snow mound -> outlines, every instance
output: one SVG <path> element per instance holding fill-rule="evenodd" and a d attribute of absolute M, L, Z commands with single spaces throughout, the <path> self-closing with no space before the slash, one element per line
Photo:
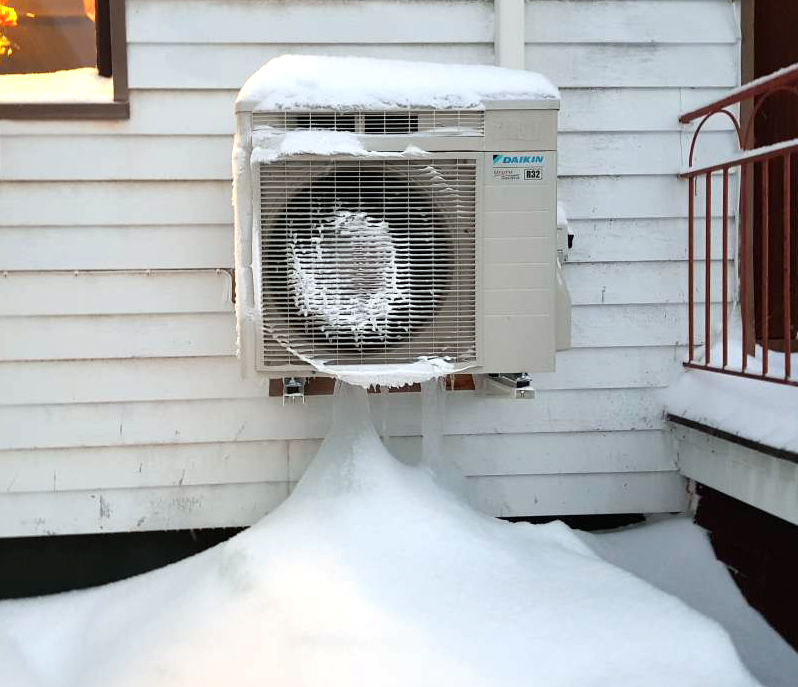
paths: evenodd
<path fill-rule="evenodd" d="M 366 109 L 375 110 L 405 108 L 461 109 L 480 108 L 489 100 L 526 100 L 559 99 L 559 92 L 545 77 L 535 72 L 480 65 L 446 64 L 352 57 L 337 57 L 298 55 L 283 55 L 269 61 L 245 83 L 236 102 L 261 110 L 328 108 L 337 109 Z"/>
<path fill-rule="evenodd" d="M 505 523 L 482 515 L 437 486 L 429 469 L 401 464 L 386 451 L 371 425 L 365 391 L 339 384 L 332 428 L 291 498 L 255 526 L 222 545 L 167 568 L 103 588 L 51 598 L 0 603 L 0 656 L 28 685 L 85 687 L 312 686 L 339 687 L 361 684 L 379 687 L 435 686 L 480 687 L 522 685 L 601 687 L 742 687 L 756 684 L 741 664 L 724 630 L 680 602 L 602 560 L 561 522 L 538 526 Z"/>

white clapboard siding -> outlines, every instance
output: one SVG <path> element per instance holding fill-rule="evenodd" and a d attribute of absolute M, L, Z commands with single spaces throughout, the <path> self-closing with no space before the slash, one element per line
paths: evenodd
<path fill-rule="evenodd" d="M 406 3 L 393 0 L 375 0 L 353 3 L 348 0 L 327 0 L 323 2 L 286 2 L 272 0 L 256 3 L 239 0 L 227 0 L 222 3 L 203 3 L 202 21 L 196 21 L 196 5 L 182 0 L 137 0 L 128 11 L 127 26 L 128 41 L 135 43 L 174 44 L 179 43 L 208 44 L 272 43 L 321 44 L 403 43 L 420 44 L 425 48 L 434 43 L 493 43 L 493 3 L 488 0 L 416 0 L 409 9 Z M 408 13 L 424 19 L 415 22 Z"/>
<path fill-rule="evenodd" d="M 0 459 L 5 467 L 0 484 L 0 493 L 59 492 L 86 489 L 118 489 L 169 486 L 175 487 L 260 482 L 296 482 L 302 475 L 321 445 L 318 439 L 245 441 L 217 443 L 116 446 L 107 447 L 11 450 L 0 452 Z M 666 472 L 675 470 L 675 459 L 669 435 L 657 430 L 631 431 L 481 435 L 454 435 L 445 438 L 445 451 L 467 476 L 549 474 L 584 474 L 626 472 Z M 421 438 L 416 436 L 390 438 L 390 450 L 405 461 L 417 462 L 421 453 Z"/>
<path fill-rule="evenodd" d="M 222 270 L 204 270 L 182 271 L 159 270 L 150 272 L 134 271 L 92 272 L 9 272 L 0 277 L 0 317 L 10 316 L 120 314 L 139 314 L 232 312 L 232 280 L 229 272 Z"/>
<path fill-rule="evenodd" d="M 214 356 L 235 355 L 236 345 L 235 317 L 234 313 L 194 313 L 190 314 L 145 315 L 59 316 L 0 318 L 0 360 L 34 360 L 157 357 Z"/>
<path fill-rule="evenodd" d="M 46 136 L 30 135 L 9 137 L 3 144 L 3 164 L 0 168 L 0 179 L 17 181 L 40 180 L 205 180 L 214 179 L 232 181 L 230 160 L 233 141 L 231 136 L 137 136 L 96 135 L 92 136 L 56 135 Z M 680 172 L 686 165 L 690 142 L 689 135 L 672 132 L 566 133 L 560 135 L 558 141 L 558 169 L 560 176 L 615 175 L 659 175 Z M 711 131 L 702 135 L 696 158 L 696 163 L 709 164 L 734 155 L 737 150 L 733 139 L 724 131 Z M 69 154 L 77 145 L 82 154 L 77 159 Z M 50 155 L 50 163 L 43 170 L 40 159 Z"/>
<path fill-rule="evenodd" d="M 737 31 L 734 9 L 730 2 L 719 0 L 700 2 L 693 0 L 616 0 L 612 2 L 588 0 L 527 0 L 525 35 L 528 42 L 539 43 L 617 43 L 624 44 L 647 43 L 695 43 L 700 44 L 733 42 Z"/>
<path fill-rule="evenodd" d="M 687 218 L 667 219 L 569 220 L 569 229 L 575 236 L 568 258 L 569 265 L 576 263 L 635 262 L 658 261 L 682 261 L 688 258 Z M 711 256 L 713 260 L 722 260 L 722 219 L 712 219 L 711 234 L 713 238 L 711 245 Z M 703 220 L 695 225 L 694 248 L 696 259 L 703 260 L 705 253 L 704 226 Z M 736 225 L 731 220 L 727 225 L 727 255 L 732 258 L 736 244 Z M 575 285 L 569 283 L 570 289 Z"/>
<path fill-rule="evenodd" d="M 283 406 L 281 398 L 238 399 L 24 406 L 6 406 L 0 416 L 0 434 L 7 449 L 129 445 L 136 444 L 168 444 L 311 438 L 323 437 L 329 424 L 330 397 L 309 397 L 305 404 Z M 446 434 L 607 431 L 663 428 L 659 388 L 617 390 L 556 390 L 539 392 L 534 402 L 522 402 L 500 398 L 479 398 L 471 392 L 452 394 L 447 405 Z M 391 432 L 396 435 L 417 435 L 420 428 L 420 404 L 418 394 L 396 394 L 392 399 Z"/>
<path fill-rule="evenodd" d="M 527 68 L 543 72 L 556 84 L 563 87 L 705 87 L 733 87 L 738 83 L 737 60 L 737 46 L 733 44 L 712 45 L 698 44 L 679 45 L 656 43 L 642 44 L 578 44 L 565 46 L 553 44 L 527 44 L 525 53 Z"/>
<path fill-rule="evenodd" d="M 233 224 L 231 183 L 215 181 L 171 181 L 116 183 L 111 181 L 49 182 L 30 183 L 7 181 L 0 184 L 0 205 L 3 209 L 3 224 L 10 226 L 128 225 L 134 222 L 141 225 L 197 224 Z"/>
<path fill-rule="evenodd" d="M 574 347 L 649 346 L 687 345 L 688 306 L 683 304 L 652 304 L 634 306 L 628 305 L 577 306 L 573 308 L 572 329 L 572 343 Z M 695 305 L 694 315 L 696 323 L 703 323 L 704 305 Z M 710 308 L 712 321 L 719 324 L 721 310 L 719 304 Z M 696 330 L 696 343 L 703 341 L 703 327 L 699 326 Z"/>
<path fill-rule="evenodd" d="M 237 88 L 213 90 L 132 90 L 130 98 L 131 116 L 129 120 L 100 122 L 72 121 L 0 120 L 0 135 L 4 136 L 3 149 L 9 143 L 8 138 L 14 136 L 58 136 L 66 134 L 88 136 L 164 135 L 209 136 L 231 135 L 235 132 L 233 114 Z M 685 129 L 673 114 L 707 103 L 723 95 L 727 89 L 717 88 L 637 88 L 588 87 L 584 88 L 561 88 L 561 106 L 558 122 L 559 133 L 610 132 L 681 132 Z M 714 117 L 707 121 L 703 131 L 731 130 L 732 124 L 727 117 Z"/>
<path fill-rule="evenodd" d="M 122 532 L 221 527 L 242 527 L 251 525 L 282 502 L 289 492 L 289 483 L 257 483 L 202 486 L 88 490 L 15 494 L 0 494 L 0 537 L 62 535 L 102 532 Z"/>
<path fill-rule="evenodd" d="M 243 81 L 266 60 L 282 53 L 318 53 L 488 64 L 493 63 L 493 3 L 488 0 L 361 0 L 229 0 L 127 0 L 131 119 L 124 121 L 0 121 L 0 482 L 0 536 L 248 525 L 280 503 L 304 471 L 329 423 L 330 397 L 309 397 L 304 407 L 285 407 L 260 383 L 240 379 L 228 272 L 233 265 L 231 166 L 234 100 Z M 678 511 L 684 507 L 685 493 L 662 417 L 661 394 L 684 360 L 687 330 L 687 187 L 676 175 L 686 164 L 693 125 L 679 125 L 678 113 L 715 99 L 740 79 L 737 4 L 720 0 L 529 0 L 526 4 L 526 65 L 547 74 L 561 89 L 558 192 L 577 238 L 564 271 L 573 295 L 573 350 L 558 354 L 557 372 L 534 375 L 535 401 L 479 399 L 467 391 L 449 395 L 446 449 L 468 475 L 482 506 L 497 515 Z M 419 394 L 393 394 L 389 427 L 392 449 L 409 460 L 419 453 Z M 713 118 L 698 143 L 697 162 L 707 163 L 736 149 L 728 119 Z M 712 322 L 719 323 L 720 183 L 713 179 Z M 703 258 L 704 184 L 696 192 L 696 257 Z M 696 330 L 703 336 L 703 265 L 696 268 Z M 734 223 L 729 224 L 729 244 L 734 252 Z"/>
<path fill-rule="evenodd" d="M 630 262 L 618 263 L 578 263 L 566 264 L 565 273 L 574 305 L 613 304 L 669 304 L 684 303 L 688 295 L 687 282 L 688 262 L 669 261 L 659 264 Z M 721 302 L 722 260 L 711 263 L 711 285 L 710 302 Z M 696 302 L 705 300 L 704 290 L 705 264 L 699 261 L 694 267 L 694 296 Z M 733 265 L 728 263 L 729 290 L 733 288 L 735 273 Z"/>
<path fill-rule="evenodd" d="M 217 45 L 175 44 L 143 44 L 131 43 L 127 46 L 130 87 L 140 89 L 182 88 L 203 89 L 239 89 L 249 76 L 272 58 L 285 54 L 307 54 L 348 56 L 356 52 L 359 56 L 463 64 L 489 64 L 493 62 L 493 44 L 450 44 L 444 43 L 432 45 L 371 43 L 367 44 L 223 44 Z M 697 85 L 704 85 L 705 79 L 698 79 Z"/>
<path fill-rule="evenodd" d="M 133 226 L 10 227 L 0 227 L 0 270 L 37 271 L 84 270 L 189 269 L 230 269 L 234 267 L 233 250 L 233 228 L 229 225 L 207 225 Z"/>
<path fill-rule="evenodd" d="M 237 358 L 231 357 L 217 357 L 93 360 L 79 361 L 73 360 L 0 363 L 0 406 L 70 403 L 93 403 L 162 400 L 243 398 L 261 397 L 268 393 L 268 388 L 258 381 L 240 379 L 240 368 Z M 684 356 L 683 347 L 663 346 L 659 347 L 580 348 L 562 352 L 558 359 L 558 371 L 554 373 L 537 373 L 532 377 L 536 389 L 626 388 L 666 386 L 677 371 Z"/>

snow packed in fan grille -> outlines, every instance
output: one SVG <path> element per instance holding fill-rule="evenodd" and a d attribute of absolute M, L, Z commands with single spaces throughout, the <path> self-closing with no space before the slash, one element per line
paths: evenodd
<path fill-rule="evenodd" d="M 262 364 L 264 368 L 300 364 L 302 358 L 343 365 L 411 363 L 421 357 L 445 357 L 455 362 L 474 363 L 476 354 L 476 160 L 450 158 L 421 160 L 292 160 L 260 165 L 260 234 L 262 330 Z"/>

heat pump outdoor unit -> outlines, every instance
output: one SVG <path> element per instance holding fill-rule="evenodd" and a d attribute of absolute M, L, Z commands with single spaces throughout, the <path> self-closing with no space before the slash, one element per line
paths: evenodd
<path fill-rule="evenodd" d="M 481 373 L 543 372 L 555 369 L 555 350 L 570 347 L 570 301 L 557 260 L 557 98 L 484 100 L 476 107 L 330 107 L 329 98 L 278 108 L 243 92 L 237 103 L 236 182 L 236 263 L 239 348 L 245 369 L 272 377 L 305 376 L 339 366 L 412 364 L 420 359 L 444 359 L 454 370 Z"/>

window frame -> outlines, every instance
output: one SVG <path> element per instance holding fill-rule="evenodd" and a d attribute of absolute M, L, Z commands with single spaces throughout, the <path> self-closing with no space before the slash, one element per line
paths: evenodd
<path fill-rule="evenodd" d="M 127 61 L 127 48 L 125 6 L 125 0 L 108 0 L 113 92 L 113 102 L 70 102 L 0 103 L 0 119 L 35 120 L 104 120 L 129 119 L 130 115 Z"/>

